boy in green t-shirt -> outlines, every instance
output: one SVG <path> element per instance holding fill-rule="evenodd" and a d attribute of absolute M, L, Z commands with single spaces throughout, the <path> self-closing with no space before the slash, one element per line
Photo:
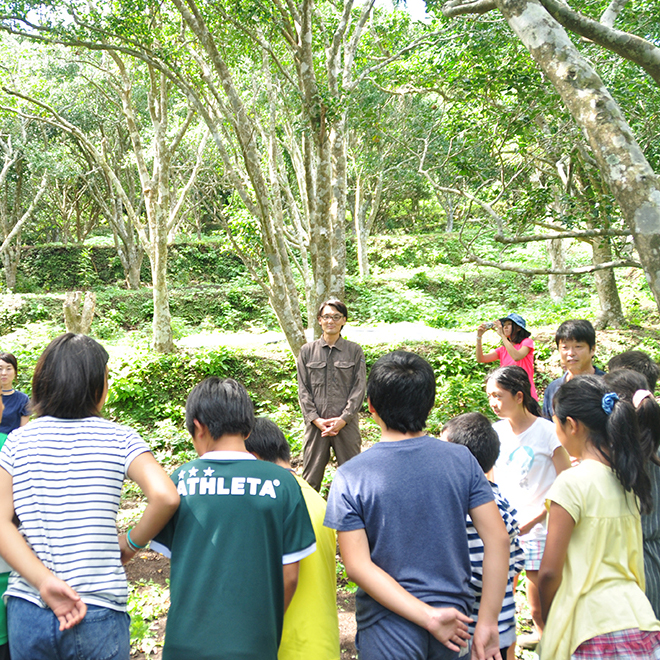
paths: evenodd
<path fill-rule="evenodd" d="M 296 589 L 300 560 L 315 551 L 315 537 L 300 487 L 292 474 L 277 465 L 259 461 L 245 450 L 245 440 L 254 426 L 253 406 L 244 387 L 234 380 L 212 377 L 197 385 L 191 392 L 186 403 L 186 424 L 199 458 L 179 467 L 172 476 L 181 498 L 179 510 L 152 543 L 152 548 L 171 556 L 171 599 L 162 660 L 276 660 L 284 613 Z"/>

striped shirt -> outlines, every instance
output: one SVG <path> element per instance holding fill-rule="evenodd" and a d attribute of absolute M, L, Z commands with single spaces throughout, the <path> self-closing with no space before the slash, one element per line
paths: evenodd
<path fill-rule="evenodd" d="M 519 530 L 516 511 L 502 494 L 496 484 L 490 482 L 494 497 L 510 538 L 510 557 L 508 578 L 504 601 L 498 619 L 498 629 L 501 636 L 512 630 L 515 638 L 515 603 L 513 591 L 513 584 L 514 578 L 524 567 L 524 554 L 518 538 Z M 472 574 L 470 585 L 475 596 L 472 612 L 473 623 L 469 625 L 469 632 L 474 634 L 483 586 L 483 567 L 484 545 L 468 515 L 467 520 L 468 541 Z"/>
<path fill-rule="evenodd" d="M 56 575 L 76 590 L 85 603 L 122 611 L 126 610 L 127 582 L 120 558 L 116 522 L 122 485 L 130 464 L 139 455 L 150 450 L 147 444 L 131 429 L 97 417 L 73 420 L 44 416 L 9 434 L 0 454 L 0 464 L 13 478 L 14 508 L 20 522 L 19 530 L 40 560 Z M 15 572 L 11 573 L 7 595 L 23 598 L 45 608 L 37 590 Z"/>

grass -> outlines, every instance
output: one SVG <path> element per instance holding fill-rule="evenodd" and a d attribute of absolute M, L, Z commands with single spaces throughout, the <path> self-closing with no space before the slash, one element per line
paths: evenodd
<path fill-rule="evenodd" d="M 170 605 L 169 594 L 169 587 L 163 587 L 151 581 L 140 581 L 129 583 L 129 593 L 127 609 L 131 619 L 130 635 L 132 652 L 142 652 L 147 656 L 151 654 L 156 647 L 162 645 L 162 635 L 159 635 L 157 630 L 159 619 L 167 614 Z"/>

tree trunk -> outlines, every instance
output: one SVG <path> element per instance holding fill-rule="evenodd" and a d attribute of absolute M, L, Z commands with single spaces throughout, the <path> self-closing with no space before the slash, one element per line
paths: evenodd
<path fill-rule="evenodd" d="M 9 246 L 2 254 L 3 263 L 5 278 L 6 289 L 11 292 L 15 291 L 17 279 L 17 270 L 20 259 L 20 243 L 19 245 Z"/>
<path fill-rule="evenodd" d="M 174 351 L 174 344 L 171 326 L 167 280 L 167 236 L 164 231 L 159 238 L 158 242 L 154 241 L 154 249 L 150 250 L 150 260 L 152 273 L 153 299 L 154 312 L 153 319 L 153 347 L 156 352 L 167 353 Z"/>
<path fill-rule="evenodd" d="M 609 326 L 617 328 L 622 327 L 625 321 L 613 269 L 594 271 L 594 279 L 599 301 L 599 311 L 594 325 L 598 329 L 603 329 Z M 614 260 L 610 243 L 608 237 L 600 237 L 591 241 L 593 255 L 592 259 L 594 264 L 610 262 Z"/>
<path fill-rule="evenodd" d="M 630 230 L 650 287 L 660 311 L 660 182 L 645 157 L 617 104 L 589 62 L 581 55 L 564 30 L 536 0 L 494 0 L 504 17 L 561 96 L 570 113 L 586 135 L 602 175 L 618 203 L 624 218 Z"/>
<path fill-rule="evenodd" d="M 65 325 L 67 332 L 87 335 L 90 331 L 95 309 L 96 299 L 95 293 L 89 291 L 85 294 L 79 291 L 75 292 L 67 292 L 63 306 Z"/>
<path fill-rule="evenodd" d="M 552 269 L 564 269 L 566 266 L 564 243 L 563 239 L 552 239 L 547 244 L 547 251 L 550 258 Z M 566 295 L 566 276 L 550 274 L 548 282 L 548 289 L 552 300 L 556 302 L 563 300 Z"/>
<path fill-rule="evenodd" d="M 331 295 L 341 300 L 345 298 L 346 246 L 345 228 L 346 218 L 347 190 L 347 162 L 345 129 L 346 123 L 346 110 L 334 126 L 331 134 L 332 148 L 333 183 L 333 195 L 330 220 L 333 228 L 331 245 L 332 259 Z"/>
<path fill-rule="evenodd" d="M 354 217 L 357 253 L 359 272 L 360 278 L 364 280 L 368 279 L 370 275 L 369 270 L 367 243 L 368 235 L 366 217 L 369 204 L 367 200 L 363 198 L 363 181 L 361 173 L 359 173 L 356 180 L 355 200 L 354 209 Z"/>

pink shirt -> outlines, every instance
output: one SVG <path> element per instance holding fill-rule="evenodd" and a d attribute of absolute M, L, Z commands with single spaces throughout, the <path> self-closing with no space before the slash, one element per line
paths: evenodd
<path fill-rule="evenodd" d="M 513 345 L 519 351 L 521 347 L 526 346 L 530 349 L 528 353 L 523 359 L 516 361 L 511 357 L 504 346 L 500 346 L 496 350 L 501 366 L 507 366 L 514 365 L 522 367 L 528 375 L 531 386 L 531 393 L 534 399 L 538 401 L 538 397 L 534 382 L 534 365 L 533 361 L 534 345 L 533 340 L 528 337 L 518 344 Z"/>

